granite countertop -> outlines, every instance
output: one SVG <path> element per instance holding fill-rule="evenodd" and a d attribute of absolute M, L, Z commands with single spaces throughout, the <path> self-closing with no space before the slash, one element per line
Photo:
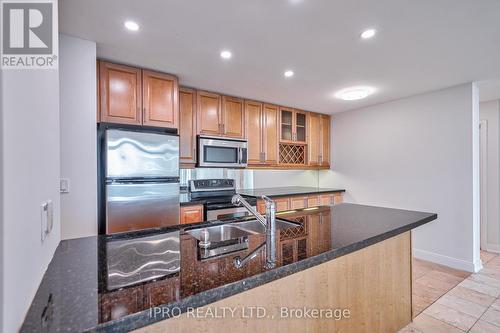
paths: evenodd
<path fill-rule="evenodd" d="M 270 197 L 284 197 L 298 195 L 309 195 L 326 193 L 339 192 L 345 192 L 345 189 L 329 188 L 307 187 L 292 186 L 290 187 L 264 188 L 250 189 L 243 189 L 237 190 L 237 194 L 238 193 L 245 196 L 256 197 L 260 197 L 263 195 Z"/>
<path fill-rule="evenodd" d="M 277 240 L 278 262 L 274 269 L 264 268 L 265 252 L 261 253 L 241 269 L 236 268 L 233 261 L 235 256 L 245 256 L 265 241 L 265 235 L 258 234 L 249 236 L 247 240 L 248 248 L 221 256 L 200 260 L 198 241 L 186 232 L 191 226 L 181 225 L 162 229 L 108 236 L 89 237 L 61 241 L 38 289 L 21 329 L 22 332 L 90 331 L 119 332 L 132 330 L 168 318 L 160 315 L 152 315 L 152 308 L 159 305 L 164 309 L 184 311 L 205 305 L 361 249 L 412 229 L 436 219 L 437 214 L 349 204 L 341 204 L 331 207 L 321 207 L 277 214 L 279 218 L 297 222 L 297 227 L 281 230 Z M 169 275 L 160 276 L 153 280 L 120 288 L 109 288 L 111 276 L 108 272 L 110 259 L 109 248 L 118 241 L 141 241 L 150 236 L 167 238 L 179 244 L 179 269 Z M 284 243 L 297 242 L 297 254 L 288 257 L 284 252 Z M 120 259 L 126 263 L 133 263 L 133 256 L 122 255 Z M 208 226 L 221 223 L 221 221 L 199 223 L 198 226 Z"/>

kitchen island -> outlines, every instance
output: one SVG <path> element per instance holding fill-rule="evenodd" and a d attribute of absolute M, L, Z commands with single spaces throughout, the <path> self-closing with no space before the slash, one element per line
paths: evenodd
<path fill-rule="evenodd" d="M 91 237 L 62 241 L 44 277 L 23 325 L 22 332 L 83 331 L 101 331 L 118 332 L 134 330 L 152 332 L 217 332 L 222 330 L 302 332 L 306 331 L 377 332 L 395 332 L 411 321 L 411 243 L 410 230 L 436 219 L 436 214 L 348 204 L 341 204 L 331 207 L 318 207 L 280 213 L 279 218 L 295 222 L 297 226 L 277 231 L 277 266 L 269 269 L 264 265 L 265 255 L 262 251 L 240 269 L 235 266 L 234 257 L 247 255 L 260 246 L 265 239 L 263 234 L 249 235 L 245 240 L 245 249 L 204 258 L 200 252 L 199 241 L 190 234 L 190 229 L 238 221 L 219 221 L 111 236 Z M 114 244 L 138 244 L 147 239 L 168 242 L 177 246 L 178 254 L 170 250 L 162 268 L 145 271 L 133 278 L 132 270 L 120 271 L 117 267 L 137 267 L 137 257 L 126 255 L 117 258 L 110 252 Z M 158 259 L 156 252 L 147 263 L 153 265 Z"/>

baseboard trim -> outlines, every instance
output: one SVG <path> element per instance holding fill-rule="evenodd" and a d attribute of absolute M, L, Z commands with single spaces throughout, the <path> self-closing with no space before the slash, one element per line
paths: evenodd
<path fill-rule="evenodd" d="M 481 261 L 477 262 L 471 262 L 446 256 L 423 250 L 417 249 L 413 249 L 413 256 L 416 258 L 446 266 L 456 269 L 471 272 L 476 272 L 483 268 L 482 267 Z"/>
<path fill-rule="evenodd" d="M 489 252 L 498 253 L 500 254 L 500 245 L 489 243 L 488 242 L 484 248 L 481 249 Z"/>

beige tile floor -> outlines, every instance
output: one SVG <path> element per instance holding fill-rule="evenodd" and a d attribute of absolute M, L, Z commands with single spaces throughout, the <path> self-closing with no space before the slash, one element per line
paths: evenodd
<path fill-rule="evenodd" d="M 415 259 L 413 266 L 414 274 L 413 293 L 414 321 L 398 333 L 443 333 L 454 332 L 461 333 L 465 332 L 478 333 L 500 333 L 500 255 L 481 251 L 481 256 L 484 268 L 479 273 L 473 274 L 454 270 Z"/>

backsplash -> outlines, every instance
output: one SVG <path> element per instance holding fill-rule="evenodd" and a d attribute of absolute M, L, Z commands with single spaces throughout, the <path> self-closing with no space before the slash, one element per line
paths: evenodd
<path fill-rule="evenodd" d="M 319 170 L 268 170 L 264 169 L 260 170 L 246 169 L 209 168 L 197 168 L 195 169 L 180 169 L 180 182 L 181 186 L 187 186 L 189 180 L 195 179 L 228 178 L 235 179 L 237 189 L 267 188 L 271 187 L 300 186 L 317 187 L 319 179 Z"/>

